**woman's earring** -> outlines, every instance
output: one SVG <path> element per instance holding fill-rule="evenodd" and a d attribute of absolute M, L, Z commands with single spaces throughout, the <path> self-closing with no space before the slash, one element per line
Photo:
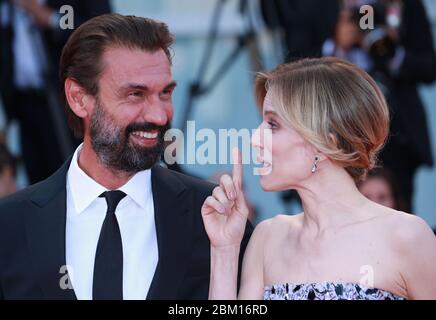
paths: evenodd
<path fill-rule="evenodd" d="M 317 166 L 319 159 L 318 155 L 317 157 L 316 155 L 314 162 L 311 172 L 313 173 L 317 170 L 318 166 Z"/>

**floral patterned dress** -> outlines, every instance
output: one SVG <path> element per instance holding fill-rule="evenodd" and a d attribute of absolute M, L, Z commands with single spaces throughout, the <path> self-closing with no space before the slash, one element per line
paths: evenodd
<path fill-rule="evenodd" d="M 288 283 L 269 286 L 270 287 L 265 287 L 264 296 L 264 300 L 405 300 L 405 298 L 394 294 L 388 291 L 376 288 L 368 288 L 355 283 L 342 283 L 324 282 L 322 283 L 317 283 L 295 284 Z"/>

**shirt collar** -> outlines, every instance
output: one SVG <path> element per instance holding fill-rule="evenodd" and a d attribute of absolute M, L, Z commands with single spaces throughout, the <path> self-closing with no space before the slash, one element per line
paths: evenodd
<path fill-rule="evenodd" d="M 81 144 L 76 150 L 73 156 L 68 172 L 68 183 L 74 204 L 75 210 L 78 214 L 82 212 L 102 193 L 109 190 L 90 177 L 78 166 L 78 161 L 83 144 Z M 151 185 L 151 170 L 149 169 L 137 173 L 124 185 L 118 189 L 124 192 L 143 209 L 147 209 L 147 203 L 152 200 Z"/>
<path fill-rule="evenodd" d="M 124 185 L 118 189 L 122 191 L 128 195 L 131 199 L 143 209 L 147 209 L 147 202 L 152 201 L 151 182 L 151 169 L 141 171 L 137 173 Z"/>

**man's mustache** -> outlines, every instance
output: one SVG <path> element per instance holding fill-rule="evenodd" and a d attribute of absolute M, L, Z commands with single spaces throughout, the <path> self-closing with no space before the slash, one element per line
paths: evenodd
<path fill-rule="evenodd" d="M 148 131 L 155 130 L 159 131 L 159 135 L 163 134 L 170 128 L 170 124 L 168 122 L 166 125 L 162 126 L 154 124 L 154 123 L 145 122 L 143 123 L 134 123 L 127 126 L 125 131 L 127 136 L 133 132 L 138 131 Z"/>

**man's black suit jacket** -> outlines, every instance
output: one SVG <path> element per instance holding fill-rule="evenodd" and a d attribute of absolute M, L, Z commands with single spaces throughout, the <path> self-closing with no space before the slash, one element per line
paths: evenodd
<path fill-rule="evenodd" d="M 66 177 L 69 166 L 70 159 L 52 176 L 43 181 L 0 201 L 0 299 L 76 299 L 74 289 L 61 289 L 61 283 L 65 283 L 65 271 L 60 268 L 66 264 L 65 245 L 66 205 Z M 200 209 L 206 197 L 211 194 L 214 185 L 170 170 L 157 165 L 152 168 L 151 176 L 159 256 L 158 264 L 146 299 L 208 299 L 210 271 L 210 244 L 202 220 Z M 246 231 L 241 248 L 240 263 L 252 230 L 252 225 L 247 223 Z"/>

